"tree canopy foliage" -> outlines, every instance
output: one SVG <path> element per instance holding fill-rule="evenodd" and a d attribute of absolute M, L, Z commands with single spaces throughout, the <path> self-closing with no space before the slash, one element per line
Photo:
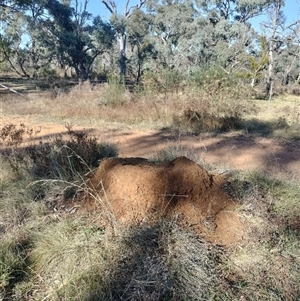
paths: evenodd
<path fill-rule="evenodd" d="M 140 0 L 137 5 L 131 5 L 130 0 L 126 1 L 124 10 L 121 14 L 116 1 L 99 1 L 99 5 L 111 13 L 109 22 L 105 22 L 98 16 L 94 16 L 88 12 L 88 0 L 83 2 L 64 0 L 0 0 L 0 19 L 2 26 L 0 33 L 0 69 L 13 71 L 21 76 L 35 77 L 53 74 L 75 75 L 83 80 L 87 79 L 93 74 L 108 73 L 118 73 L 124 76 L 129 76 L 139 82 L 144 71 L 150 70 L 157 72 L 168 69 L 186 76 L 200 70 L 204 70 L 213 66 L 220 68 L 226 73 L 236 75 L 246 81 L 253 87 L 261 82 L 265 84 L 267 92 L 271 95 L 274 82 L 279 81 L 283 84 L 300 83 L 300 27 L 299 20 L 292 23 L 288 22 L 283 14 L 284 0 Z M 256 25 L 258 16 L 262 20 L 260 27 Z"/>

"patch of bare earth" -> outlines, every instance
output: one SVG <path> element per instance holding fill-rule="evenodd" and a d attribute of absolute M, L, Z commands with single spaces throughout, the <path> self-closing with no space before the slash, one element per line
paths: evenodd
<path fill-rule="evenodd" d="M 229 170 L 254 170 L 272 172 L 279 174 L 283 174 L 300 178 L 300 141 L 291 141 L 258 137 L 251 135 L 243 135 L 232 133 L 221 134 L 217 136 L 213 137 L 201 134 L 196 136 L 178 135 L 161 131 L 146 131 L 135 130 L 125 126 L 117 126 L 112 123 L 90 128 L 78 127 L 73 127 L 72 130 L 81 130 L 88 131 L 91 135 L 95 135 L 102 141 L 113 143 L 117 145 L 120 157 L 136 157 L 153 158 L 154 154 L 166 148 L 179 145 L 183 149 L 190 150 L 194 153 L 196 157 L 202 157 L 207 164 L 211 164 Z M 15 116 L 0 116 L 1 124 L 4 125 L 10 123 L 17 124 L 24 123 L 26 126 L 40 129 L 40 133 L 33 138 L 34 141 L 42 140 L 58 134 L 66 134 L 67 130 L 63 121 L 62 124 L 34 122 L 30 116 L 25 117 Z"/>
<path fill-rule="evenodd" d="M 192 136 L 182 135 L 175 136 L 169 133 L 154 131 L 145 132 L 119 129 L 120 130 L 99 131 L 100 135 L 118 146 L 120 156 L 125 157 L 129 157 L 133 156 L 150 158 L 156 153 L 166 148 L 180 145 L 183 152 L 191 152 L 197 157 L 202 157 L 206 163 L 228 170 L 254 170 L 263 171 L 292 176 L 296 178 L 300 178 L 300 141 L 290 141 L 230 133 L 221 134 L 214 137 L 203 135 Z"/>

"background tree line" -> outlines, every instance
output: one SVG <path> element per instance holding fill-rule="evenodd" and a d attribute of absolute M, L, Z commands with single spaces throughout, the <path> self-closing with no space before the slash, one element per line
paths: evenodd
<path fill-rule="evenodd" d="M 253 87 L 261 85 L 269 96 L 273 95 L 274 86 L 298 86 L 300 82 L 300 25 L 299 20 L 292 23 L 288 22 L 283 13 L 285 1 L 280 0 L 141 0 L 134 6 L 128 0 L 122 13 L 114 0 L 98 1 L 100 5 L 110 13 L 110 22 L 105 22 L 98 16 L 94 17 L 88 11 L 88 0 L 82 2 L 66 0 L 0 0 L 0 72 L 13 72 L 19 76 L 38 78 L 63 76 L 68 77 L 75 76 L 84 81 L 91 77 L 116 73 L 140 83 L 143 74 L 151 75 L 154 79 L 165 74 L 169 82 L 178 85 L 191 77 L 195 78 L 204 71 L 215 68 L 226 74 L 238 77 Z M 254 26 L 253 19 L 264 16 L 260 29 Z M 299 10 L 300 5 L 294 8 Z"/>

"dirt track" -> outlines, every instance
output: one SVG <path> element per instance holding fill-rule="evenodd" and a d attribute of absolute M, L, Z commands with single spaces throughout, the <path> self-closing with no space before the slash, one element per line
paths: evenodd
<path fill-rule="evenodd" d="M 256 170 L 287 174 L 292 177 L 300 178 L 300 141 L 286 141 L 231 133 L 223 134 L 213 137 L 201 134 L 197 136 L 188 136 L 159 131 L 141 131 L 119 127 L 113 126 L 99 126 L 99 128 L 72 128 L 75 130 L 83 130 L 87 131 L 92 135 L 99 136 L 100 140 L 103 141 L 116 144 L 118 148 L 120 157 L 136 157 L 153 158 L 159 151 L 168 149 L 170 147 L 182 150 L 179 155 L 187 155 L 197 160 L 201 158 L 207 163 L 212 165 L 221 170 Z M 67 132 L 66 128 L 63 122 L 60 125 L 48 123 L 35 123 L 29 118 L 15 116 L 8 118 L 2 116 L 1 124 L 4 125 L 10 123 L 18 124 L 23 121 L 27 127 L 41 128 L 41 132 L 33 138 L 36 141 L 58 134 Z"/>
<path fill-rule="evenodd" d="M 241 169 L 244 170 L 264 170 L 272 172 L 294 174 L 300 176 L 300 142 L 292 142 L 249 136 L 229 134 L 225 134 L 214 137 L 196 136 L 183 136 L 177 137 L 171 134 L 156 132 L 117 131 L 102 134 L 104 137 L 117 144 L 120 150 L 120 156 L 129 157 L 134 156 L 150 158 L 157 152 L 172 146 L 182 149 L 182 155 L 190 154 L 196 158 L 202 157 L 206 163 L 214 165 L 220 169 L 231 170 Z"/>

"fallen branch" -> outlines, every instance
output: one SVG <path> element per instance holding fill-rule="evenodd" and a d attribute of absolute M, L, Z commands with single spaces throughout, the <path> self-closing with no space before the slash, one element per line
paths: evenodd
<path fill-rule="evenodd" d="M 24 95 L 20 93 L 15 90 L 8 87 L 2 84 L 0 84 L 0 86 L 11 91 L 12 92 L 17 94 L 21 96 L 25 96 Z"/>

